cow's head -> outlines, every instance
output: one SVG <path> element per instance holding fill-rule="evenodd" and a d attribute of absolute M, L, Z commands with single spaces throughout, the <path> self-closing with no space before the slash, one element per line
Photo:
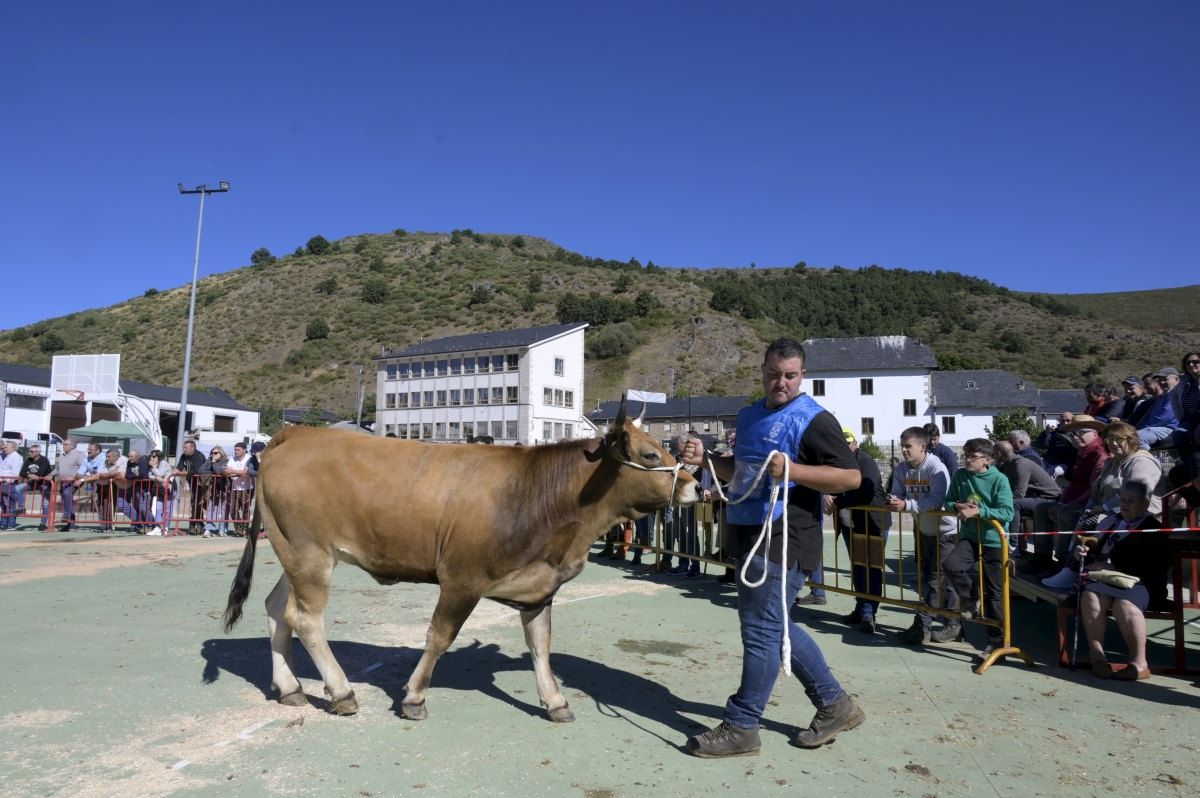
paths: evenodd
<path fill-rule="evenodd" d="M 689 506 L 699 500 L 701 492 L 698 481 L 684 469 L 676 468 L 677 462 L 660 443 L 642 430 L 642 417 L 631 421 L 627 416 L 627 397 L 623 395 L 617 416 L 604 441 L 607 455 L 619 464 L 619 479 L 626 494 L 623 498 L 639 513 L 651 512 L 672 502 L 671 485 L 675 485 L 673 503 L 680 506 Z"/>

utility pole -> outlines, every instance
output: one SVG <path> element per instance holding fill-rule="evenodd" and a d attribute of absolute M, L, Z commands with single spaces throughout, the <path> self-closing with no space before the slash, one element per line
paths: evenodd
<path fill-rule="evenodd" d="M 201 237 L 205 198 L 210 194 L 229 192 L 230 186 L 229 181 L 220 181 L 217 188 L 210 188 L 204 184 L 187 190 L 182 183 L 178 183 L 177 187 L 180 194 L 200 194 L 200 201 L 189 309 L 179 415 L 178 431 L 174 449 L 176 461 L 181 453 L 186 430 L 186 421 L 188 394 L 190 378 L 190 361 L 193 338 Z"/>

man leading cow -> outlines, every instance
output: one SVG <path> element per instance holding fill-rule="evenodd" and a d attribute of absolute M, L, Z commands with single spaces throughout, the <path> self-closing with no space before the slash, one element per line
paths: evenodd
<path fill-rule="evenodd" d="M 809 726 L 799 731 L 793 742 L 810 749 L 831 741 L 839 732 L 859 726 L 866 716 L 837 681 L 812 636 L 787 618 L 783 606 L 790 607 L 804 582 L 797 559 L 802 545 L 814 539 L 821 545 L 822 493 L 836 494 L 856 488 L 861 475 L 835 418 L 800 390 L 804 374 L 805 350 L 796 340 L 780 339 L 768 346 L 761 368 L 765 398 L 739 412 L 734 458 L 710 458 L 698 441 L 689 441 L 682 455 L 683 463 L 715 468 L 717 478 L 730 481 L 730 503 L 725 511 L 738 551 L 738 608 L 743 648 L 742 680 L 736 693 L 729 698 L 721 724 L 688 740 L 687 749 L 698 757 L 709 758 L 755 754 L 760 750 L 759 726 L 780 667 L 783 633 L 789 634 L 793 669 L 817 711 Z M 788 529 L 783 530 L 783 502 L 771 503 L 766 478 L 739 504 L 772 451 L 766 472 L 773 479 L 788 480 Z M 772 523 L 767 552 L 751 551 L 763 523 Z M 759 588 L 747 586 L 763 577 L 767 577 Z M 787 539 L 787 557 L 782 556 Z"/>

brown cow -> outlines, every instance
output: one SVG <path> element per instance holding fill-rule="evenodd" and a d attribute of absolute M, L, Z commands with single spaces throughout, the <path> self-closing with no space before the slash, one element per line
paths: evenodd
<path fill-rule="evenodd" d="M 401 714 L 413 720 L 426 718 L 425 695 L 436 660 L 446 651 L 481 598 L 488 598 L 519 609 L 541 702 L 554 722 L 574 720 L 550 668 L 551 604 L 559 588 L 582 571 L 591 544 L 616 523 L 644 515 L 670 502 L 687 506 L 698 500 L 699 486 L 636 421 L 627 421 L 625 400 L 607 437 L 526 448 L 428 444 L 302 427 L 289 428 L 271 440 L 259 472 L 255 516 L 231 591 L 224 619 L 227 633 L 237 621 L 250 588 L 258 527 L 264 526 L 285 573 L 266 599 L 273 669 L 272 685 L 285 705 L 303 705 L 306 700 L 291 664 L 291 634 L 294 629 L 322 675 L 335 714 L 356 713 L 357 701 L 327 642 L 323 623 L 333 569 L 338 560 L 359 566 L 384 585 L 402 581 L 440 584 L 440 595 L 427 633 L 426 648 L 407 684 Z"/>

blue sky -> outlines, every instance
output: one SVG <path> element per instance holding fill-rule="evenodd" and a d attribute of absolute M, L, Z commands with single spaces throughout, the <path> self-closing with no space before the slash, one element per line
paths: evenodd
<path fill-rule="evenodd" d="M 20 2 L 6 6 L 0 23 L 1 269 L 6 300 L 1 329 L 182 284 L 190 280 L 198 200 L 179 196 L 174 186 L 230 180 L 234 189 L 207 202 L 201 265 L 204 274 L 237 268 L 261 245 L 283 255 L 319 232 L 330 240 L 355 233 L 460 228 L 541 236 L 588 255 L 680 266 L 870 265 L 962 271 L 1020 290 L 1085 293 L 1195 284 L 1200 212 L 1200 4 L 1188 2 L 1008 2 L 710 3 L 674 2 L 168 3 Z"/>

